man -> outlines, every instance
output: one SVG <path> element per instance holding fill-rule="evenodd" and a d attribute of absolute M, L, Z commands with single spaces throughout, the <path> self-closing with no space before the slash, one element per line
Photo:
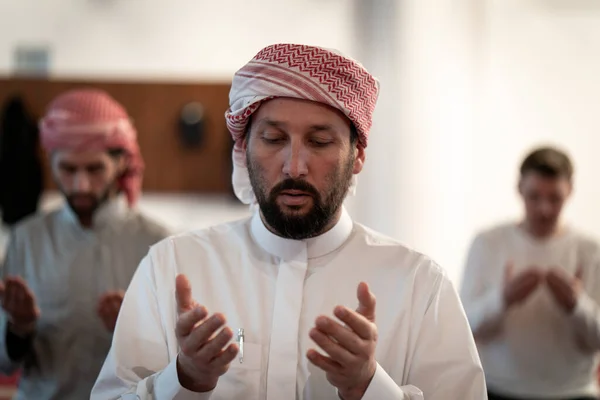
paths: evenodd
<path fill-rule="evenodd" d="M 525 217 L 522 222 L 504 224 L 485 231 L 476 236 L 469 253 L 461 295 L 478 347 L 486 375 L 490 399 L 597 399 L 599 393 L 595 372 L 597 365 L 596 355 L 600 345 L 600 315 L 598 305 L 600 298 L 600 261 L 597 243 L 560 221 L 561 212 L 572 191 L 573 166 L 567 154 L 555 148 L 545 147 L 534 150 L 522 161 L 518 188 L 525 207 Z"/>
<path fill-rule="evenodd" d="M 40 123 L 41 140 L 51 159 L 52 173 L 59 189 L 66 199 L 66 205 L 61 209 L 27 219 L 17 225 L 11 237 L 2 273 L 4 279 L 0 285 L 0 298 L 3 310 L 0 317 L 0 369 L 6 375 L 20 368 L 22 372 L 16 399 L 82 399 L 88 397 L 108 350 L 122 298 L 137 266 L 152 244 L 166 237 L 167 231 L 133 209 L 140 191 L 143 165 L 134 130 L 123 107 L 102 91 L 86 89 L 69 91 L 59 96 L 50 104 L 47 114 Z"/>
<path fill-rule="evenodd" d="M 475 345 L 457 294 L 442 269 L 426 257 L 351 220 L 342 204 L 364 164 L 368 133 L 378 93 L 378 82 L 358 63 L 329 50 L 303 45 L 281 44 L 266 47 L 234 75 L 226 121 L 235 140 L 233 181 L 236 193 L 246 204 L 256 201 L 257 209 L 252 218 L 178 236 L 154 246 L 141 264 L 126 295 L 109 355 L 92 393 L 92 399 L 321 399 L 462 399 L 485 399 L 485 384 Z"/>

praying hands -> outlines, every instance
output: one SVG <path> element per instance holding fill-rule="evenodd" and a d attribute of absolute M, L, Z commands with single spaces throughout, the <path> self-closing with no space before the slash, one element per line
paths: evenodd
<path fill-rule="evenodd" d="M 576 307 L 578 299 L 583 290 L 582 278 L 583 270 L 580 266 L 573 277 L 569 276 L 566 272 L 558 268 L 554 268 L 550 269 L 546 276 L 547 285 L 557 304 L 568 313 L 572 313 Z"/>
<path fill-rule="evenodd" d="M 97 312 L 106 328 L 110 333 L 114 332 L 121 305 L 123 301 L 124 295 L 124 291 L 109 291 L 102 295 L 97 306 Z"/>
<path fill-rule="evenodd" d="M 377 339 L 377 328 L 375 324 L 375 311 L 376 299 L 365 282 L 358 285 L 357 294 L 359 305 L 356 311 L 351 310 L 343 306 L 337 306 L 334 310 L 334 315 L 346 325 L 342 325 L 330 317 L 320 316 L 316 319 L 315 326 L 310 332 L 310 336 L 318 346 L 329 355 L 325 357 L 313 349 L 308 350 L 307 355 L 309 361 L 324 371 L 329 382 L 338 389 L 339 396 L 344 400 L 362 399 L 375 373 L 377 366 L 375 358 L 375 351 Z"/>
<path fill-rule="evenodd" d="M 8 316 L 9 320 L 9 330 L 13 333 L 19 336 L 27 336 L 33 333 L 35 330 L 36 323 L 40 315 L 40 311 L 33 293 L 23 279 L 19 277 L 7 277 L 4 281 L 0 281 L 0 298 L 2 307 Z"/>
<path fill-rule="evenodd" d="M 518 274 L 513 273 L 514 268 L 512 263 L 508 263 L 505 272 L 504 297 L 506 307 L 509 308 L 525 300 L 541 285 L 545 283 L 557 304 L 567 313 L 572 313 L 576 306 L 579 297 L 583 290 L 582 279 L 582 274 L 583 270 L 580 266 L 572 277 L 562 269 L 557 267 L 544 271 L 537 267 L 529 267 Z"/>

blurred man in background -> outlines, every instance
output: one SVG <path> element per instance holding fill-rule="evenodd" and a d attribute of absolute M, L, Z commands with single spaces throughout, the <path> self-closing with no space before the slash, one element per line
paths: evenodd
<path fill-rule="evenodd" d="M 518 188 L 524 204 L 525 216 L 522 222 L 504 224 L 485 231 L 476 236 L 469 253 L 465 271 L 461 296 L 478 346 L 488 385 L 489 399 L 562 399 L 597 399 L 599 394 L 596 376 L 597 353 L 600 348 L 600 256 L 597 243 L 561 221 L 561 212 L 572 191 L 573 183 L 573 165 L 568 156 L 557 148 L 538 148 L 527 156 L 521 164 Z"/>
<path fill-rule="evenodd" d="M 12 232 L 2 272 L 0 295 L 3 311 L 0 317 L 0 370 L 7 374 L 21 368 L 22 372 L 16 399 L 87 399 L 108 351 L 123 295 L 138 264 L 151 245 L 167 236 L 167 230 L 149 220 L 134 209 L 141 188 L 143 165 L 137 142 L 137 134 L 122 106 L 104 92 L 90 89 L 67 91 L 52 102 L 40 124 L 41 141 L 50 157 L 52 171 L 56 184 L 67 202 L 62 209 L 29 218 L 18 224 Z"/>

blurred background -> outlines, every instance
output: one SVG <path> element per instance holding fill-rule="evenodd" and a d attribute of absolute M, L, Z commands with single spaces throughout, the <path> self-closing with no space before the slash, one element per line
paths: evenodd
<path fill-rule="evenodd" d="M 519 161 L 534 145 L 556 144 L 570 153 L 576 165 L 575 194 L 566 212 L 568 221 L 597 237 L 600 232 L 600 193 L 597 177 L 600 142 L 600 2 L 593 0 L 191 0 L 56 0 L 43 2 L 31 0 L 0 0 L 0 105 L 6 114 L 8 102 L 20 99 L 34 123 L 52 97 L 67 88 L 90 84 L 107 90 L 129 110 L 138 128 L 147 170 L 140 208 L 176 230 L 195 229 L 248 215 L 249 210 L 235 199 L 230 188 L 231 144 L 223 119 L 232 74 L 264 46 L 276 42 L 297 42 L 335 48 L 361 61 L 381 82 L 382 88 L 368 149 L 366 168 L 359 178 L 358 194 L 346 202 L 354 219 L 425 252 L 445 267 L 458 287 L 469 242 L 477 231 L 500 221 L 519 218 L 522 210 L 515 190 Z M 53 208 L 59 200 L 44 164 L 44 191 L 39 208 Z M 189 131 L 190 124 L 201 129 Z"/>

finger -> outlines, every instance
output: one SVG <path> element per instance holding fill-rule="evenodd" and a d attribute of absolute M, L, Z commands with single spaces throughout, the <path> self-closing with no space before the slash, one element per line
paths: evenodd
<path fill-rule="evenodd" d="M 521 301 L 525 299 L 536 289 L 539 284 L 538 282 L 530 282 L 529 284 L 525 285 L 521 285 L 515 292 L 515 296 L 516 300 Z"/>
<path fill-rule="evenodd" d="M 559 278 L 553 276 L 549 277 L 547 282 L 549 287 L 552 294 L 555 298 L 557 300 L 561 303 L 565 302 L 571 295 L 571 290 L 570 286 L 564 284 L 564 282 Z"/>
<path fill-rule="evenodd" d="M 123 298 L 118 295 L 116 296 L 111 298 L 109 304 L 112 304 L 110 305 L 114 306 L 120 307 L 123 301 Z"/>
<path fill-rule="evenodd" d="M 108 306 L 109 312 L 110 313 L 114 315 L 118 315 L 121 305 L 121 301 L 119 300 L 114 300 L 110 302 Z"/>
<path fill-rule="evenodd" d="M 325 316 L 319 316 L 315 322 L 315 327 L 324 334 L 332 338 L 343 347 L 353 354 L 362 354 L 363 347 L 362 344 L 363 343 L 362 339 L 349 325 L 344 326 L 333 319 Z M 354 313 L 360 318 L 366 321 L 363 317 L 350 310 L 347 311 Z M 348 324 L 344 319 L 340 318 L 340 319 Z M 334 315 L 336 312 L 334 309 Z"/>
<path fill-rule="evenodd" d="M 176 327 L 175 329 L 177 337 L 181 338 L 186 336 L 190 334 L 195 325 L 206 318 L 208 314 L 206 308 L 202 307 L 197 307 L 192 310 L 181 313 L 176 323 Z"/>
<path fill-rule="evenodd" d="M 555 287 L 562 287 L 563 290 L 571 287 L 571 283 L 570 280 L 562 270 L 556 269 L 552 269 L 548 274 L 546 279 L 549 284 L 551 283 L 555 285 Z"/>
<path fill-rule="evenodd" d="M 233 336 L 233 331 L 228 327 L 226 326 L 218 332 L 214 337 L 206 342 L 197 352 L 195 358 L 205 364 L 209 364 L 222 353 L 223 349 L 232 338 Z"/>
<path fill-rule="evenodd" d="M 13 312 L 17 307 L 17 294 L 18 288 L 13 280 L 7 280 L 6 295 L 5 303 L 4 307 L 5 307 L 7 311 Z"/>
<path fill-rule="evenodd" d="M 362 315 L 344 306 L 337 306 L 334 310 L 334 315 L 345 323 L 348 328 L 357 335 L 360 339 L 371 340 L 375 339 L 376 333 L 374 329 L 374 323 L 370 321 Z"/>
<path fill-rule="evenodd" d="M 310 338 L 325 352 L 329 355 L 332 360 L 338 363 L 343 366 L 352 364 L 353 361 L 355 361 L 355 356 L 342 346 L 338 343 L 334 342 L 334 340 L 323 332 L 316 328 L 312 328 L 309 333 Z"/>
<path fill-rule="evenodd" d="M 236 343 L 232 343 L 226 348 L 210 362 L 210 366 L 211 370 L 222 371 L 223 374 L 227 369 L 230 363 L 234 360 L 237 355 L 239 351 L 239 347 Z"/>
<path fill-rule="evenodd" d="M 320 354 L 314 349 L 309 349 L 306 354 L 309 361 L 316 366 L 326 372 L 331 373 L 341 373 L 342 369 L 341 365 L 327 357 Z"/>
<path fill-rule="evenodd" d="M 195 353 L 211 339 L 215 333 L 225 325 L 226 321 L 225 317 L 221 313 L 216 313 L 193 329 L 185 339 L 181 345 L 182 349 L 186 355 L 191 355 Z"/>
<path fill-rule="evenodd" d="M 374 294 L 370 291 L 367 283 L 362 282 L 358 285 L 357 292 L 357 296 L 359 303 L 359 305 L 356 311 L 370 321 L 373 322 L 375 321 L 375 317 L 376 299 Z"/>
<path fill-rule="evenodd" d="M 188 279 L 184 274 L 179 274 L 176 278 L 176 295 L 178 310 L 179 313 L 192 309 L 194 301 L 193 302 L 191 284 Z"/>
<path fill-rule="evenodd" d="M 574 277 L 576 278 L 574 279 L 581 281 L 583 277 L 583 266 L 580 264 L 578 264 Z"/>
<path fill-rule="evenodd" d="M 31 307 L 35 304 L 33 292 L 29 288 L 27 284 L 24 279 L 18 276 L 16 276 L 7 278 L 7 285 L 10 286 L 12 299 L 18 307 L 22 306 L 27 307 Z"/>

